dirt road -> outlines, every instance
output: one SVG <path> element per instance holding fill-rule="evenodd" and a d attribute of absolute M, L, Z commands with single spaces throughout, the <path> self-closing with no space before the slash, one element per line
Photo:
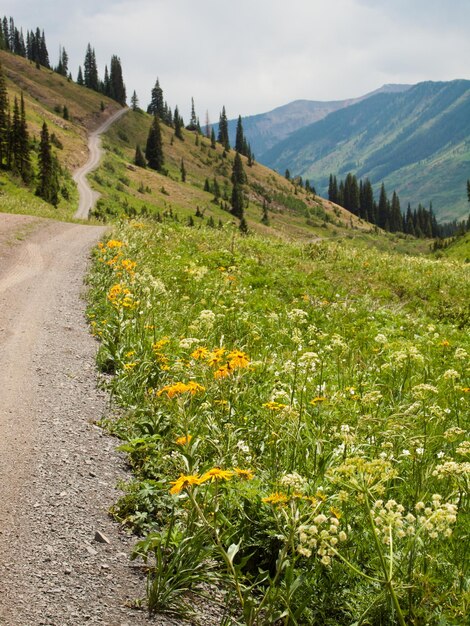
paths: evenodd
<path fill-rule="evenodd" d="M 129 562 L 131 539 L 112 522 L 106 512 L 117 498 L 116 483 L 129 478 L 122 458 L 115 450 L 117 442 L 104 434 L 93 422 L 109 412 L 108 395 L 98 390 L 94 358 L 97 344 L 88 331 L 84 313 L 83 282 L 91 246 L 104 234 L 104 227 L 70 224 L 24 216 L 0 214 L 0 626 L 81 626 L 88 623 L 115 626 L 138 626 L 149 623 L 145 613 L 129 608 L 128 604 L 143 594 L 145 587 L 141 572 Z M 106 536 L 104 544 L 94 538 L 98 530 Z M 154 624 L 177 624 L 162 619 Z"/>
<path fill-rule="evenodd" d="M 89 173 L 95 169 L 98 165 L 102 155 L 100 135 L 108 130 L 111 124 L 125 114 L 128 109 L 124 108 L 118 111 L 111 116 L 98 128 L 90 134 L 88 143 L 89 153 L 88 161 L 80 168 L 75 172 L 73 177 L 77 185 L 80 197 L 79 202 L 79 206 L 74 217 L 77 218 L 87 219 L 91 210 L 99 197 L 99 194 L 91 189 L 86 178 Z"/>

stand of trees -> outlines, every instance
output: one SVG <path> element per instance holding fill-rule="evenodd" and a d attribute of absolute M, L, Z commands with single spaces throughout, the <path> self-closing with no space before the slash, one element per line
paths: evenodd
<path fill-rule="evenodd" d="M 55 206 L 58 204 L 60 187 L 59 179 L 60 173 L 60 167 L 57 160 L 52 151 L 50 139 L 46 123 L 43 124 L 37 156 L 38 168 L 36 176 L 33 170 L 31 155 L 32 149 L 26 119 L 26 114 L 24 101 L 22 93 L 19 101 L 15 95 L 12 111 L 10 107 L 5 78 L 0 65 L 0 168 L 9 171 L 20 178 L 27 186 L 36 183 L 36 194 Z"/>
<path fill-rule="evenodd" d="M 418 237 L 431 238 L 437 238 L 448 237 L 464 229 L 464 233 L 470 226 L 469 222 L 459 222 L 455 221 L 442 224 L 438 223 L 431 205 L 428 209 L 419 204 L 417 209 L 412 210 L 409 203 L 406 212 L 402 212 L 398 195 L 394 191 L 390 200 L 382 183 L 378 201 L 375 200 L 371 182 L 367 179 L 358 181 L 354 174 L 348 173 L 345 179 L 338 182 L 336 176 L 331 174 L 329 179 L 328 196 L 329 200 L 343 207 L 355 215 L 390 232 L 401 232 Z"/>

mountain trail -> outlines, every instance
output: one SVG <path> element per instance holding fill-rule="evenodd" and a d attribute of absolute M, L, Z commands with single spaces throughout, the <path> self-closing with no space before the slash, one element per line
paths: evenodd
<path fill-rule="evenodd" d="M 105 232 L 105 227 L 73 224 L 24 216 L 0 214 L 0 626 L 80 626 L 87 624 L 114 626 L 138 626 L 150 623 L 146 613 L 130 608 L 130 604 L 145 592 L 143 568 L 130 564 L 129 555 L 133 541 L 109 517 L 107 512 L 118 496 L 116 483 L 130 479 L 123 458 L 116 450 L 116 441 L 94 425 L 109 410 L 109 400 L 105 393 L 97 389 L 95 361 L 96 342 L 89 333 L 84 313 L 83 282 L 91 248 Z M 162 618 L 151 623 L 166 625 L 180 623 Z"/>

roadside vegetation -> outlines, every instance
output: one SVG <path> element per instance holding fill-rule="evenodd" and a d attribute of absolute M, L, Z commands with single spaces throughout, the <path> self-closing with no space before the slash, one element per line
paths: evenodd
<path fill-rule="evenodd" d="M 469 285 L 468 266 L 455 261 L 434 260 L 356 248 L 350 240 L 290 244 L 272 238 L 240 235 L 237 228 L 187 227 L 168 218 L 161 223 L 131 222 L 115 228 L 111 239 L 98 245 L 91 277 L 89 320 L 100 345 L 97 361 L 115 402 L 116 414 L 105 425 L 121 438 L 134 474 L 112 514 L 140 537 L 134 554 L 149 565 L 147 599 L 149 611 L 189 615 L 195 594 L 210 595 L 223 614 L 222 624 L 462 624 L 469 610 L 468 561 L 465 546 L 468 537 L 470 450 L 468 426 Z"/>

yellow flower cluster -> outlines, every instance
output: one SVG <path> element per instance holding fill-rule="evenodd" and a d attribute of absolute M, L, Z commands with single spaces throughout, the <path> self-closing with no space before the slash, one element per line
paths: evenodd
<path fill-rule="evenodd" d="M 263 404 L 262 407 L 272 411 L 279 411 L 286 407 L 287 405 L 273 401 L 270 401 Z"/>
<path fill-rule="evenodd" d="M 189 381 L 189 383 L 177 382 L 173 384 L 164 386 L 164 387 L 156 392 L 156 395 L 159 397 L 165 394 L 169 399 L 171 399 L 177 396 L 187 393 L 191 394 L 193 396 L 199 392 L 204 392 L 205 388 L 194 381 Z"/>
<path fill-rule="evenodd" d="M 249 357 L 243 352 L 238 350 L 234 350 L 226 354 L 226 348 L 216 348 L 211 351 L 204 347 L 200 347 L 192 352 L 191 357 L 196 360 L 204 361 L 211 367 L 217 367 L 214 373 L 214 378 L 219 379 L 226 378 L 233 372 L 238 369 L 243 369 L 248 367 L 250 363 Z M 224 359 L 226 362 L 222 363 Z"/>
<path fill-rule="evenodd" d="M 134 298 L 131 292 L 128 288 L 122 286 L 121 283 L 117 283 L 109 289 L 107 297 L 112 304 L 118 308 L 127 308 L 131 309 L 136 307 L 138 305 L 138 301 L 134 300 Z"/>
<path fill-rule="evenodd" d="M 170 493 L 174 495 L 179 493 L 188 487 L 197 486 L 208 482 L 211 483 L 217 481 L 229 481 L 232 477 L 237 476 L 241 479 L 245 480 L 249 480 L 253 479 L 254 475 L 253 471 L 249 469 L 234 468 L 234 470 L 224 470 L 215 466 L 200 476 L 198 474 L 188 475 L 182 475 L 175 481 L 171 481 L 171 486 Z"/>

